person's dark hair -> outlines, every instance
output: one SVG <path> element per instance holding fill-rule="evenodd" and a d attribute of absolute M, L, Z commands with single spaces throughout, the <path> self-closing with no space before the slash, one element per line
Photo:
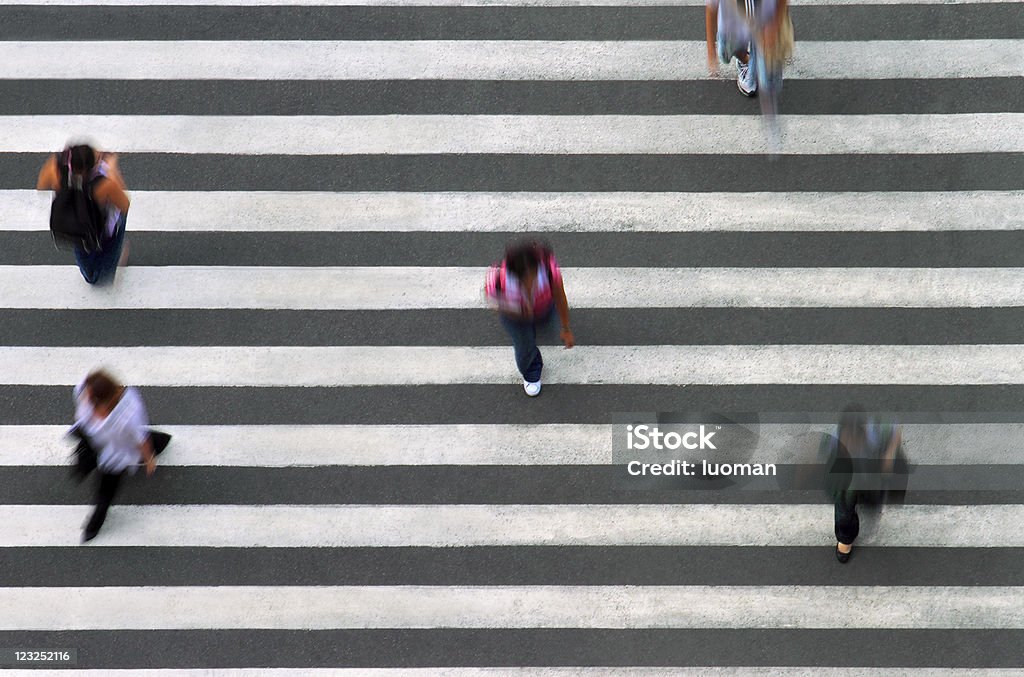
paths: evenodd
<path fill-rule="evenodd" d="M 82 174 L 92 169 L 96 164 L 96 155 L 94 150 L 91 146 L 85 145 L 78 145 L 69 147 L 71 169 L 73 173 Z"/>
<path fill-rule="evenodd" d="M 113 377 L 103 370 L 98 370 L 89 374 L 85 380 L 85 385 L 89 393 L 90 400 L 94 406 L 108 404 L 116 398 L 122 387 Z"/>
<path fill-rule="evenodd" d="M 520 279 L 527 277 L 537 270 L 541 262 L 541 256 L 547 248 L 543 243 L 531 240 L 512 243 L 506 248 L 505 259 L 507 269 L 511 274 Z"/>

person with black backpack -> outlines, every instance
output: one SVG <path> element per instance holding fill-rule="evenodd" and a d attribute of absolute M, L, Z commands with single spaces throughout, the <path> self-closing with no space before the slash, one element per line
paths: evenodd
<path fill-rule="evenodd" d="M 123 257 L 127 211 L 130 204 L 123 179 L 117 165 L 117 155 L 99 152 L 87 145 L 73 145 L 49 158 L 40 172 L 37 182 L 37 190 L 54 190 L 56 194 L 51 208 L 50 229 L 56 247 L 73 249 L 78 266 L 85 280 L 91 284 L 104 284 L 113 282 L 117 267 L 125 263 L 126 251 Z"/>

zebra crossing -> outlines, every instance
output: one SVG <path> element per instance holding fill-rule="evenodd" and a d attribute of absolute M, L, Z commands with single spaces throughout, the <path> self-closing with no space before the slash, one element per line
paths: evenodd
<path fill-rule="evenodd" d="M 1012 675 L 1024 671 L 1024 482 L 1024 353 L 1024 65 L 1024 3 L 992 0 L 793 0 L 797 47 L 782 96 L 780 148 L 767 146 L 756 104 L 706 73 L 702 0 L 174 0 L 155 5 L 132 0 L 0 0 L 0 494 L 0 649 L 76 649 L 77 665 L 33 667 L 30 674 L 178 676 L 828 675 Z M 851 563 L 833 558 L 832 510 L 820 490 L 754 482 L 745 490 L 622 491 L 611 474 L 613 418 L 617 412 L 762 412 L 756 461 L 792 468 L 806 461 L 834 414 L 852 401 L 899 414 L 914 471 L 906 504 L 865 513 Z M 140 388 L 156 426 L 175 435 L 154 476 L 127 481 L 97 539 L 78 544 L 92 489 L 66 479 L 72 384 L 101 364 Z M 49 197 L 30 189 L 46 154 L 81 136 L 119 153 L 130 196 L 131 261 L 112 289 L 91 289 L 46 232 Z M 560 256 L 578 346 L 545 348 L 544 395 L 524 397 L 505 335 L 481 298 L 485 271 L 511 238 L 540 234 Z"/>

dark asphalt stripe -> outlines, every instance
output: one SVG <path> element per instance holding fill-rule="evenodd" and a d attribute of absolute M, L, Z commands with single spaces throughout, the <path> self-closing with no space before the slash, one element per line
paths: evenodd
<path fill-rule="evenodd" d="M 841 154 L 768 156 L 764 155 L 547 155 L 485 154 L 284 156 L 280 155 L 245 156 L 228 154 L 122 154 L 120 164 L 130 190 L 316 191 L 526 191 L 549 192 L 584 191 L 708 192 L 791 191 L 885 191 L 1024 190 L 1024 153 L 987 153 L 900 155 Z M 0 189 L 29 189 L 48 155 L 40 153 L 0 153 Z"/>
<path fill-rule="evenodd" d="M 539 398 L 527 398 L 519 385 L 373 386 L 327 388 L 321 387 L 145 387 L 140 389 L 155 425 L 286 424 L 610 423 L 615 412 L 668 412 L 691 411 L 747 412 L 822 412 L 820 422 L 834 422 L 834 413 L 857 401 L 870 411 L 900 412 L 903 422 L 1024 422 L 1024 385 L 913 386 L 909 385 L 759 385 L 749 386 L 547 385 Z M 71 387 L 2 385 L 0 389 L 0 424 L 64 424 L 71 421 Z M 765 422 L 789 422 L 790 416 L 762 417 Z M 796 421 L 809 420 L 801 414 Z M 894 380 L 900 377 L 894 366 Z M 510 375 L 513 368 L 510 348 Z"/>
<path fill-rule="evenodd" d="M 391 346 L 508 346 L 510 341 L 490 309 L 371 310 L 362 311 L 298 310 L 78 310 L 0 309 L 0 345 L 21 346 Z M 886 345 L 1020 344 L 1024 325 L 1024 308 L 1007 308 L 724 308 L 572 309 L 572 324 L 578 340 L 590 345 L 802 345 L 825 344 Z M 542 336 L 542 345 L 555 345 L 557 336 Z"/>
<path fill-rule="evenodd" d="M 737 95 L 734 83 L 706 81 L 480 81 L 421 80 L 357 81 L 0 80 L 0 115 L 335 115 L 460 115 L 479 114 L 536 115 L 676 115 L 695 114 L 760 115 L 758 103 Z M 864 80 L 786 80 L 784 106 L 787 115 L 942 114 L 1024 112 L 1024 78 L 958 78 L 948 79 Z"/>
<path fill-rule="evenodd" d="M 766 268 L 817 267 L 884 267 L 907 268 L 1018 267 L 1024 265 L 1024 231 L 948 231 L 938 232 L 549 232 L 531 234 L 550 242 L 564 267 L 762 267 Z M 508 242 L 523 237 L 524 233 L 492 232 L 132 232 L 132 265 L 149 266 L 285 266 L 308 267 L 353 266 L 485 266 L 500 256 Z M 0 231 L 0 265 L 61 265 L 69 263 L 69 253 L 55 249 L 49 231 Z M 184 212 L 181 226 L 188 227 L 188 212 Z"/>
<path fill-rule="evenodd" d="M 699 585 L 938 586 L 1019 586 L 1024 584 L 1024 567 L 1019 567 L 1024 548 L 856 548 L 856 564 L 836 573 L 837 563 L 829 547 L 599 547 L 577 546 L 329 548 L 75 547 L 0 548 L 0 587 L 205 586 L 266 586 L 487 585 L 625 585 L 664 586 Z"/>
<path fill-rule="evenodd" d="M 589 666 L 754 666 L 1024 668 L 1024 630 L 786 629 L 443 629 L 311 630 L 216 630 L 0 631 L 0 645 L 7 647 L 77 648 L 79 669 L 210 668 L 238 667 L 355 668 Z"/>
<path fill-rule="evenodd" d="M 10 6 L 0 9 L 0 40 L 506 40 L 704 40 L 705 9 L 701 6 L 683 7 L 370 7 L 203 7 L 154 5 L 141 7 Z M 797 39 L 820 41 L 977 39 L 1019 38 L 1024 18 L 1024 7 L 1016 2 L 998 4 L 841 6 L 793 7 L 792 14 Z"/>
<path fill-rule="evenodd" d="M 131 478 L 117 498 L 119 505 L 258 505 L 269 504 L 292 505 L 537 505 L 714 504 L 729 505 L 826 503 L 824 485 L 796 490 L 790 487 L 814 485 L 818 480 L 796 480 L 798 470 L 823 479 L 823 469 L 779 464 L 776 477 L 751 478 L 655 477 L 628 477 L 624 466 L 388 466 L 246 467 L 161 467 L 159 479 Z M 913 466 L 905 504 L 935 505 L 1024 504 L 1024 466 L 988 465 L 984 466 Z M 95 490 L 92 482 L 72 486 L 67 467 L 39 466 L 4 466 L 0 468 L 0 504 L 80 505 L 89 503 Z M 744 462 L 746 458 L 718 458 L 718 462 Z"/>

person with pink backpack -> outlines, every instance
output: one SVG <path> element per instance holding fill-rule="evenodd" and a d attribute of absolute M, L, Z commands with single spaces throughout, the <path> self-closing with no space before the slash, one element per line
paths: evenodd
<path fill-rule="evenodd" d="M 569 311 L 560 269 L 550 247 L 536 242 L 520 242 L 509 245 L 503 259 L 489 270 L 485 286 L 485 293 L 491 305 L 498 310 L 501 322 L 512 339 L 517 367 L 524 378 L 524 390 L 528 396 L 534 397 L 540 394 L 543 362 L 537 343 L 537 330 L 549 325 L 556 309 L 561 321 L 561 338 L 567 349 L 574 346 L 574 337 L 569 324 Z"/>

